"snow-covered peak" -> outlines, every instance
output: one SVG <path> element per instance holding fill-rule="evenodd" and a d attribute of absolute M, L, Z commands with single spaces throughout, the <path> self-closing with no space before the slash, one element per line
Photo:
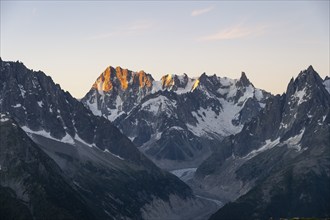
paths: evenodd
<path fill-rule="evenodd" d="M 307 97 L 311 98 L 319 92 L 322 87 L 324 87 L 324 83 L 322 79 L 319 75 L 313 68 L 314 67 L 310 66 L 305 70 L 301 71 L 295 79 L 293 77 L 290 81 L 287 88 L 286 95 L 289 97 L 301 97 L 302 93 L 304 93 L 305 99 L 305 101 Z M 301 100 L 297 102 L 301 103 L 302 99 L 298 99 Z"/>

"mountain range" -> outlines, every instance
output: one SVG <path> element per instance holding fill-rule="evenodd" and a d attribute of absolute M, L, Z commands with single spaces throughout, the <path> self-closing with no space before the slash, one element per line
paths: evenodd
<path fill-rule="evenodd" d="M 327 76 L 323 81 L 311 65 L 290 81 L 286 92 L 281 95 L 275 95 L 255 87 L 243 72 L 238 80 L 204 73 L 194 79 L 184 75 L 166 74 L 158 81 L 144 71 L 135 72 L 119 67 L 114 68 L 110 66 L 100 75 L 82 100 L 75 99 L 41 71 L 36 72 L 28 69 L 21 62 L 7 62 L 0 60 L 0 111 L 1 115 L 0 190 L 0 216 L 9 219 L 55 219 L 208 219 L 259 219 L 299 217 L 330 217 L 330 103 L 330 80 Z"/>
<path fill-rule="evenodd" d="M 168 74 L 162 77 L 160 81 L 155 81 L 151 76 L 143 71 L 135 72 L 123 69 L 119 67 L 115 68 L 110 66 L 98 77 L 91 89 L 81 101 L 96 115 L 102 116 L 113 122 L 142 152 L 161 168 L 168 170 L 191 167 L 196 167 L 211 154 L 213 148 L 216 148 L 224 137 L 238 133 L 246 122 L 250 121 L 265 105 L 266 101 L 272 94 L 256 88 L 252 84 L 243 72 L 240 79 L 235 80 L 224 77 L 208 76 L 204 73 L 199 78 L 189 78 L 186 74 L 182 75 Z"/>

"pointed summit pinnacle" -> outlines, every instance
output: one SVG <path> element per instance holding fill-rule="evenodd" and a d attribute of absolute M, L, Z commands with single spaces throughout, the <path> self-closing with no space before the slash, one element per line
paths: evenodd
<path fill-rule="evenodd" d="M 308 73 L 310 71 L 316 72 L 315 71 L 312 65 L 310 65 L 307 69 Z"/>
<path fill-rule="evenodd" d="M 318 74 L 314 69 L 311 64 L 306 70 L 300 72 L 297 78 L 298 79 L 303 78 L 305 80 L 310 78 L 314 78 L 314 80 L 321 80 L 320 76 Z"/>
<path fill-rule="evenodd" d="M 239 78 L 238 84 L 244 87 L 246 87 L 250 85 L 251 83 L 247 77 L 244 71 L 243 73 L 242 71 L 241 75 L 240 80 Z"/>

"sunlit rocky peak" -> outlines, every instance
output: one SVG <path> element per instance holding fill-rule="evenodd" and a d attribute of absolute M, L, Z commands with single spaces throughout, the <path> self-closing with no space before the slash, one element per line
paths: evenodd
<path fill-rule="evenodd" d="M 173 74 L 168 74 L 166 75 L 165 75 L 161 78 L 162 86 L 163 89 L 168 88 L 169 88 L 174 85 L 174 81 L 172 75 Z"/>
<path fill-rule="evenodd" d="M 129 87 L 138 85 L 140 88 L 147 87 L 149 87 L 148 88 L 152 86 L 152 81 L 153 81 L 152 77 L 144 72 L 145 71 L 134 72 L 127 69 L 124 69 L 120 67 L 119 66 L 115 68 L 111 66 L 110 66 L 106 68 L 106 69 L 97 79 L 93 85 L 93 88 L 98 90 L 101 93 L 110 91 L 115 87 L 124 91 L 128 89 Z"/>

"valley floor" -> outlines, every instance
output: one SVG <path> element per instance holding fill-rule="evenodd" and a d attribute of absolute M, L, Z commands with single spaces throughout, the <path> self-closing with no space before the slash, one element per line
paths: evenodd
<path fill-rule="evenodd" d="M 201 210 L 200 215 L 196 216 L 194 216 L 194 219 L 198 219 L 202 220 L 207 219 L 220 208 L 224 205 L 223 202 L 215 198 L 212 198 L 208 195 L 207 194 L 195 189 L 195 185 L 191 184 L 189 184 L 189 182 L 193 177 L 197 169 L 198 168 L 186 168 L 182 169 L 172 170 L 170 172 L 175 175 L 190 186 L 192 189 L 196 197 L 202 200 L 211 202 L 215 205 L 209 207 L 209 209 L 203 210 Z"/>

